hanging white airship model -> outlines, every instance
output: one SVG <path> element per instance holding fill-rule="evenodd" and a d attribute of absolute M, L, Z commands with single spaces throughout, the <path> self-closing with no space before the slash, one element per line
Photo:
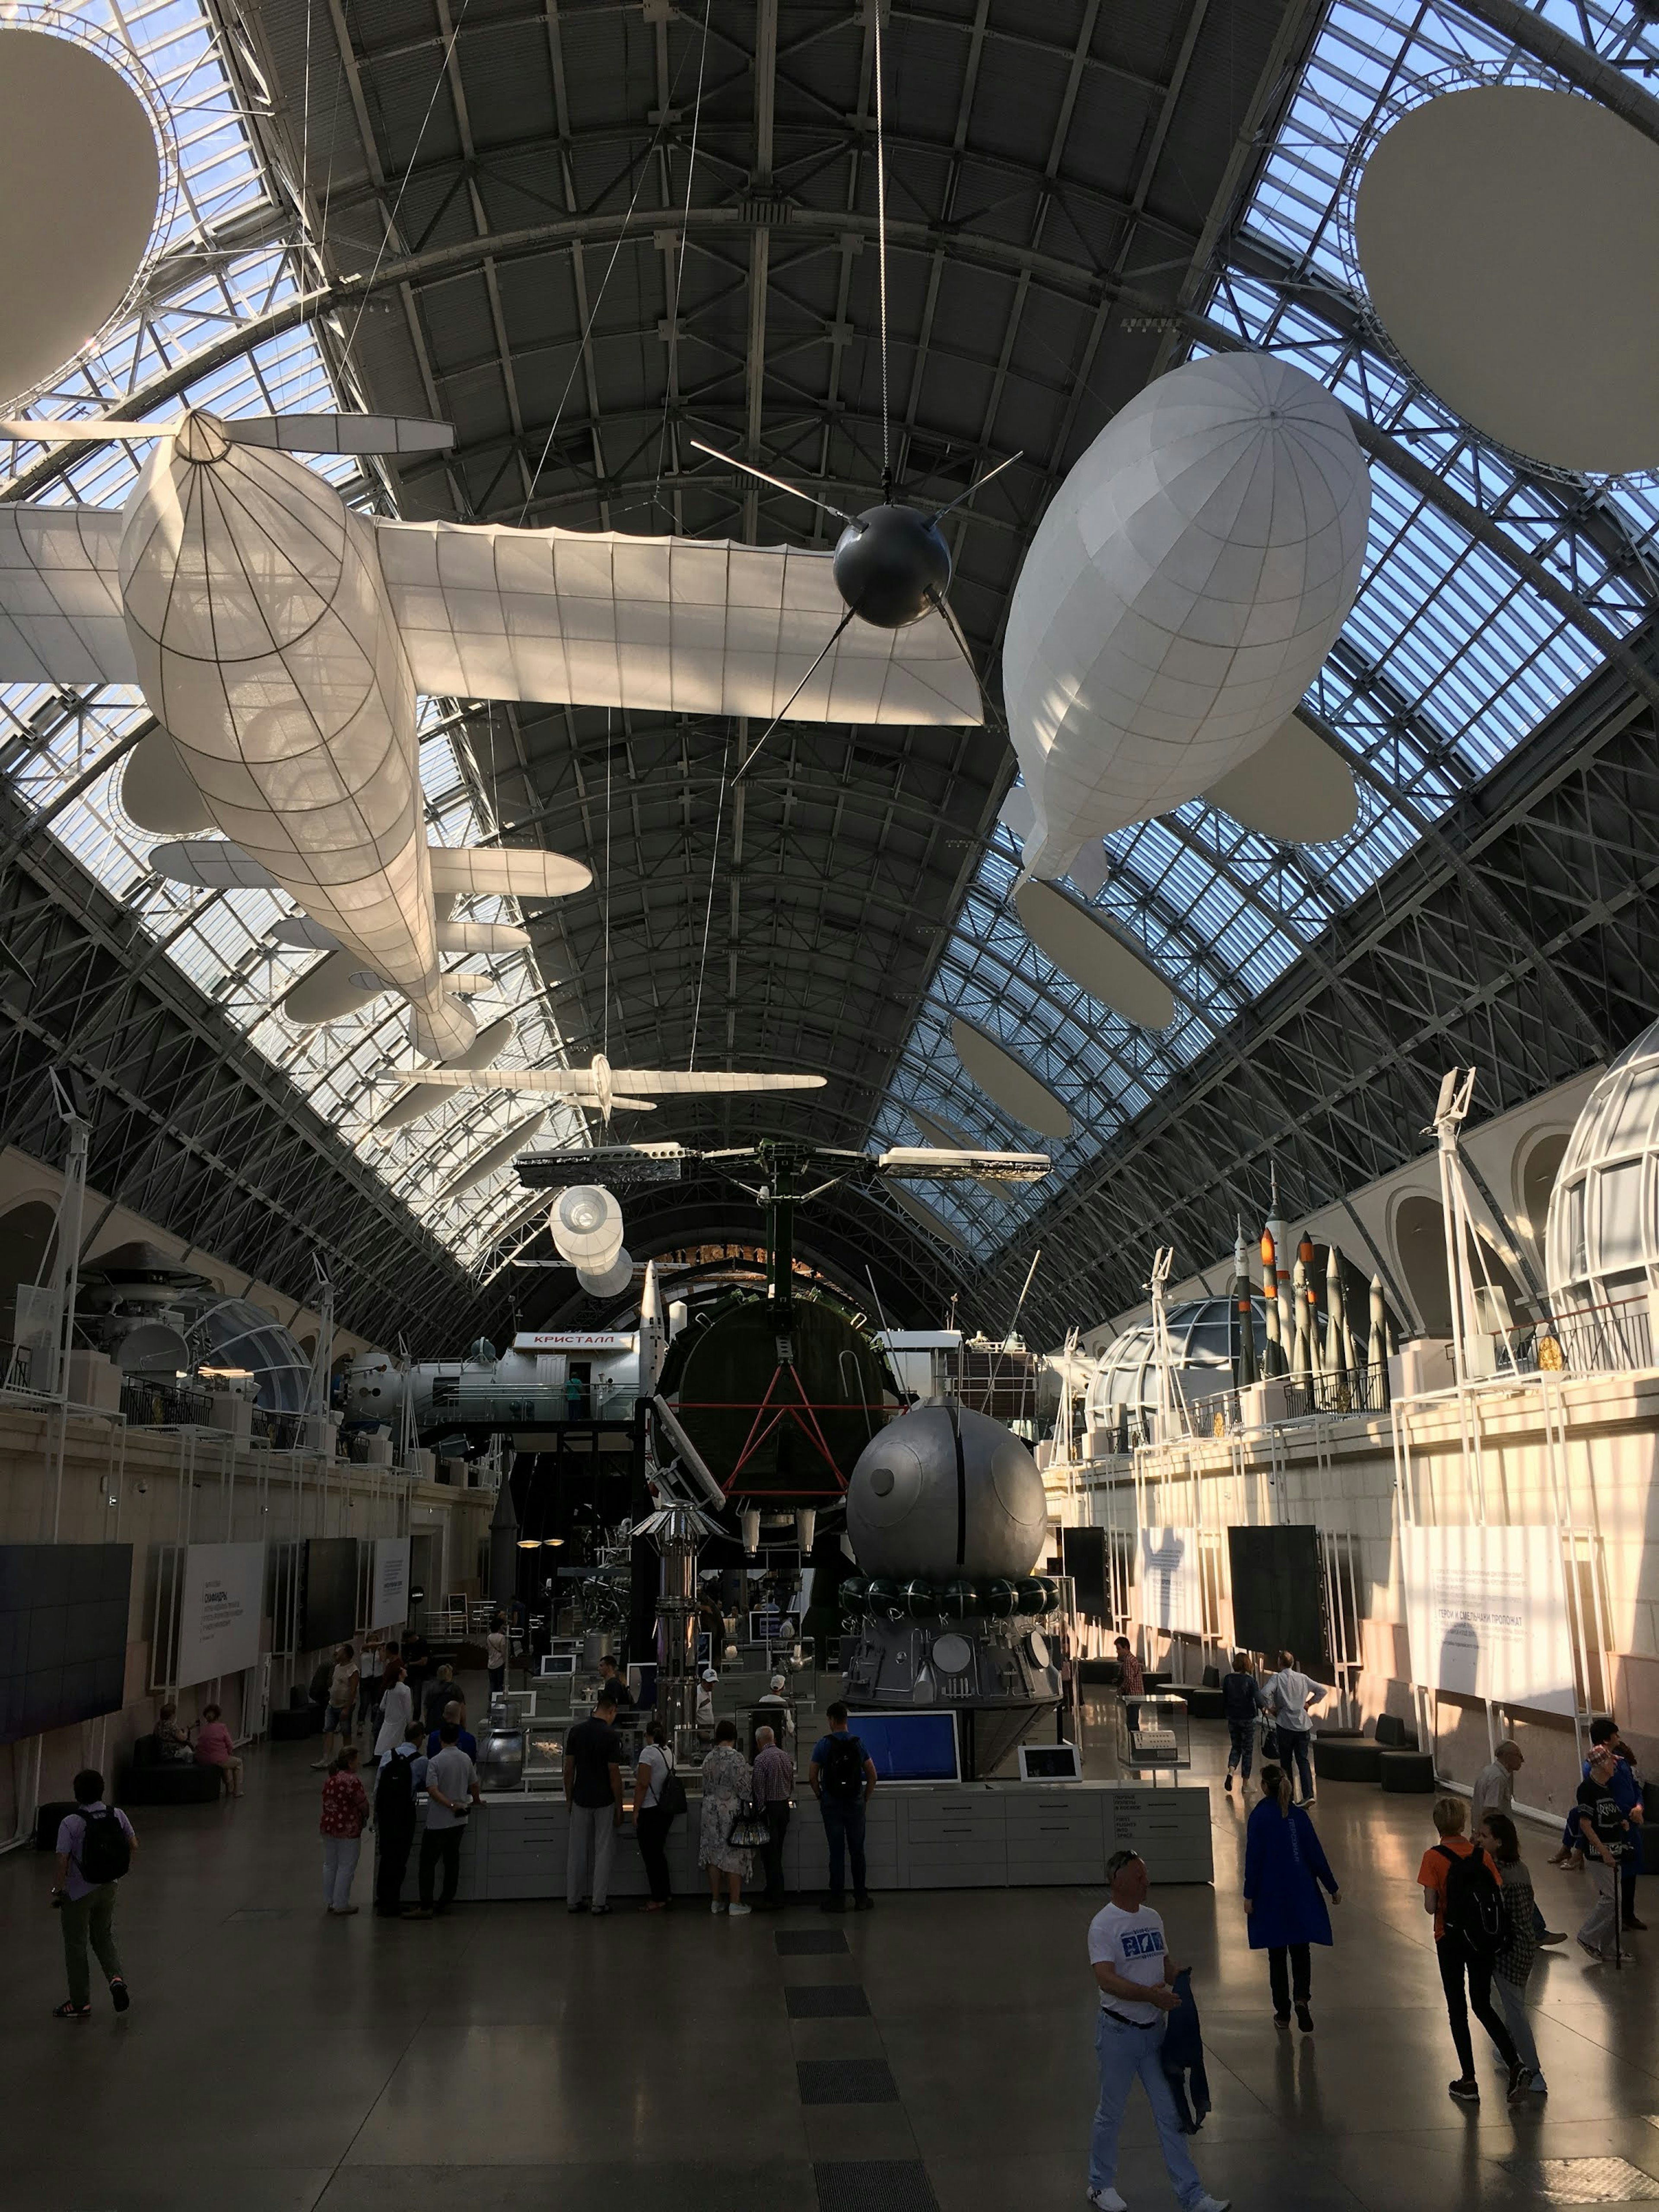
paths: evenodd
<path fill-rule="evenodd" d="M 1037 529 L 1012 599 L 1001 664 L 1008 723 L 1032 813 L 1023 857 L 1029 875 L 1059 878 L 1091 842 L 1207 792 L 1281 733 L 1334 643 L 1359 588 L 1370 495 L 1364 457 L 1340 403 L 1300 369 L 1267 355 L 1237 353 L 1194 362 L 1156 380 L 1115 416 L 1070 471 Z"/>

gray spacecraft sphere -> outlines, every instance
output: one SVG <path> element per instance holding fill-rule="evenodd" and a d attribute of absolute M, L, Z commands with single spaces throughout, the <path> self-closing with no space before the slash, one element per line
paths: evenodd
<path fill-rule="evenodd" d="M 996 1420 L 952 1404 L 915 1407 L 890 1423 L 865 1449 L 853 1471 L 848 1494 L 848 1528 L 859 1567 L 865 1574 L 888 1577 L 1019 1577 L 1028 1574 L 1044 1553 L 1048 1524 L 1042 1477 L 1026 1446 Z"/>

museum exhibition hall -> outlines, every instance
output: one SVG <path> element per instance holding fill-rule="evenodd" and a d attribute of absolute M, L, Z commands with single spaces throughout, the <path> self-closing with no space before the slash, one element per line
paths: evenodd
<path fill-rule="evenodd" d="M 9 0 L 0 21 L 0 2063 L 9 2085 L 4 2212 L 1510 2212 L 1659 2201 L 1659 4 L 1619 0 Z"/>

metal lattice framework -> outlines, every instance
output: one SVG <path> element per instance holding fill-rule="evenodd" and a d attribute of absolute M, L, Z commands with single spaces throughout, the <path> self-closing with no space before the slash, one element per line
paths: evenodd
<path fill-rule="evenodd" d="M 1101 908 L 1139 940 L 1176 990 L 1177 1022 L 1152 1036 L 1087 1000 L 1026 942 L 1007 905 L 1018 854 L 994 818 L 1012 763 L 996 732 L 787 731 L 734 791 L 734 725 L 556 708 L 441 707 L 429 797 L 593 863 L 595 891 L 538 917 L 520 1059 L 604 1049 L 641 1064 L 794 1065 L 830 1078 L 812 1100 L 678 1103 L 629 1132 L 705 1145 L 811 1128 L 836 1142 L 910 1139 L 912 1106 L 981 1141 L 1026 1141 L 956 1066 L 946 1040 L 957 1011 L 998 1035 L 1069 1102 L 1078 1127 L 1047 1189 L 849 1197 L 824 1238 L 885 1255 L 893 1306 L 936 1313 L 956 1283 L 996 1322 L 1040 1240 L 1051 1248 L 1030 1310 L 1047 1330 L 1132 1300 L 1153 1237 L 1212 1257 L 1271 1148 L 1302 1203 L 1334 1197 L 1417 1149 L 1424 1085 L 1450 1054 L 1480 1060 L 1506 1103 L 1584 1066 L 1650 1017 L 1646 844 L 1630 791 L 1659 689 L 1645 659 L 1659 503 L 1644 485 L 1564 483 L 1493 453 L 1387 358 L 1348 283 L 1333 228 L 1343 167 L 1383 100 L 1451 69 L 1516 70 L 1604 100 L 1657 137 L 1659 40 L 1625 8 L 1297 0 L 1126 15 L 1087 0 L 673 9 L 665 3 L 464 9 L 264 0 L 217 18 L 217 56 L 238 96 L 252 189 L 198 235 L 118 368 L 88 385 L 131 416 L 255 371 L 456 423 L 453 455 L 379 476 L 362 493 L 412 514 L 793 539 L 822 537 L 822 518 L 692 452 L 694 435 L 846 499 L 875 486 L 883 446 L 874 286 L 873 64 L 878 7 L 885 53 L 893 460 L 908 488 L 941 500 L 1018 447 L 1024 457 L 954 518 L 955 607 L 988 669 L 1024 544 L 1065 470 L 1118 405 L 1186 351 L 1247 343 L 1282 350 L 1341 394 L 1373 463 L 1373 556 L 1362 598 L 1304 710 L 1354 766 L 1362 810 L 1346 840 L 1306 853 L 1273 844 L 1198 803 L 1114 838 Z M 432 1196 L 466 1147 L 504 1124 L 488 1103 L 458 1102 L 383 1154 L 365 1133 L 374 1105 L 372 1025 L 337 1079 L 257 1028 L 362 1164 L 445 1238 L 489 1277 L 520 1234 L 507 1176 L 446 1213 Z M 720 1228 L 717 1195 L 646 1201 L 629 1226 L 636 1253 Z M 118 496 L 115 463 L 27 456 L 13 494 Z M 66 738 L 100 707 L 30 702 L 24 753 L 60 761 L 37 805 L 71 781 Z M 248 939 L 210 987 L 270 988 Z M 1564 919 L 1589 855 L 1604 893 L 1581 927 Z"/>

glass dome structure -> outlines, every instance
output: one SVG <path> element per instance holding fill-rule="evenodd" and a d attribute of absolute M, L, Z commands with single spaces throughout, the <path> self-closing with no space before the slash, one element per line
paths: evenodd
<path fill-rule="evenodd" d="M 1188 1408 L 1231 1387 L 1233 1380 L 1232 1352 L 1233 1302 L 1231 1296 L 1212 1296 L 1177 1304 L 1166 1310 L 1173 1385 Z M 1086 1395 L 1087 1419 L 1091 1426 L 1115 1427 L 1124 1412 L 1132 1419 L 1155 1412 L 1159 1401 L 1158 1376 L 1153 1357 L 1153 1328 L 1150 1317 L 1125 1330 L 1105 1348 Z M 1266 1335 L 1261 1299 L 1252 1298 L 1258 1360 Z"/>
<path fill-rule="evenodd" d="M 1619 1309 L 1645 1297 L 1650 1285 L 1659 1280 L 1659 1022 L 1637 1037 L 1596 1084 L 1574 1128 L 1551 1196 L 1546 1237 L 1548 1288 L 1557 1315 L 1591 1308 Z"/>

